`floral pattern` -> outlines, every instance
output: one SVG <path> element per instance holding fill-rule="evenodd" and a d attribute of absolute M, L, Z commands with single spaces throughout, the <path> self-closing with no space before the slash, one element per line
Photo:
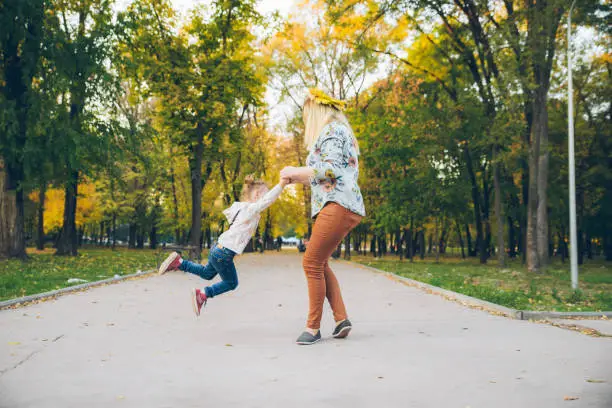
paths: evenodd
<path fill-rule="evenodd" d="M 316 142 L 312 147 L 307 160 L 307 166 L 314 170 L 314 175 L 311 181 L 312 193 L 312 217 L 315 217 L 328 202 L 336 202 L 351 211 L 362 216 L 366 216 L 363 198 L 358 185 L 359 163 L 356 140 L 349 128 L 341 122 L 331 122 L 323 128 Z"/>

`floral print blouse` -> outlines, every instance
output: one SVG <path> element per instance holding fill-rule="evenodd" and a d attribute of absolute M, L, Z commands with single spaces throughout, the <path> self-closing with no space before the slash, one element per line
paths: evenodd
<path fill-rule="evenodd" d="M 311 202 L 313 219 L 328 202 L 334 202 L 359 215 L 365 216 L 365 209 L 362 195 L 358 183 L 359 168 L 358 163 L 357 142 L 349 128 L 341 122 L 335 121 L 326 125 L 322 130 L 316 142 L 311 149 L 306 164 L 315 171 L 311 180 L 312 196 Z"/>

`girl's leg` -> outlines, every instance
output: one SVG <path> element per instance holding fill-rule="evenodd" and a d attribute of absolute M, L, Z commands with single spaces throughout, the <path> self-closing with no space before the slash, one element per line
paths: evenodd
<path fill-rule="evenodd" d="M 206 280 L 210 280 L 214 278 L 217 273 L 209 258 L 209 262 L 204 266 L 203 265 L 185 260 L 184 259 L 179 267 L 182 271 L 196 275 Z"/>
<path fill-rule="evenodd" d="M 213 259 L 212 262 L 217 270 L 222 280 L 210 286 L 205 288 L 205 293 L 207 297 L 211 298 L 232 290 L 237 289 L 238 283 L 237 273 L 232 257 L 224 257 L 219 259 Z"/>

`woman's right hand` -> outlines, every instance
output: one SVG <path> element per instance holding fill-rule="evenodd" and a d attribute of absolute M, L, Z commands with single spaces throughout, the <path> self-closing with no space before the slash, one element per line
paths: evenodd
<path fill-rule="evenodd" d="M 280 177 L 280 181 L 279 184 L 283 187 L 287 186 L 287 185 L 292 183 L 292 180 L 290 178 L 286 177 Z"/>

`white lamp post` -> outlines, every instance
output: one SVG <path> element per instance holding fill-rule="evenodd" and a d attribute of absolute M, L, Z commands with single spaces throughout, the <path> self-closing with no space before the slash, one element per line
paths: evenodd
<path fill-rule="evenodd" d="M 572 64 L 572 57 L 570 48 L 571 42 L 571 19 L 572 11 L 576 1 L 574 0 L 569 10 L 567 24 L 568 28 L 568 51 L 567 49 L 568 57 L 568 145 L 569 167 L 569 193 L 570 215 L 570 252 L 571 274 L 571 283 L 573 290 L 578 288 L 577 234 L 576 215 L 576 201 L 575 172 L 574 141 L 574 120 L 573 97 Z"/>

